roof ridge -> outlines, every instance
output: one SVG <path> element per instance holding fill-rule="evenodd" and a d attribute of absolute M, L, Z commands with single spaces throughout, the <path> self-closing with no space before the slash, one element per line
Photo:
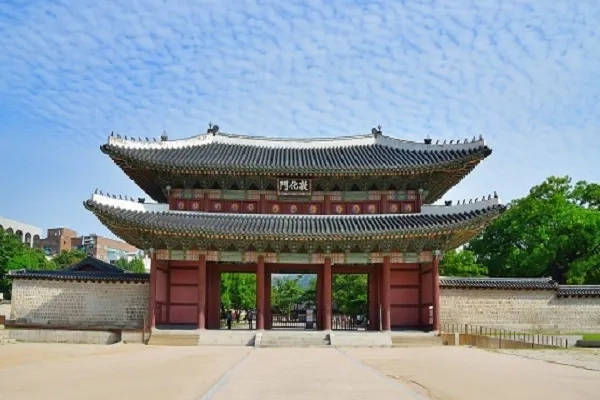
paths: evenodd
<path fill-rule="evenodd" d="M 218 143 L 273 148 L 315 148 L 338 147 L 365 145 L 379 145 L 417 151 L 429 151 L 449 149 L 471 149 L 485 146 L 485 141 L 481 135 L 477 138 L 458 140 L 451 139 L 448 143 L 446 138 L 441 144 L 439 140 L 434 144 L 429 138 L 427 143 L 393 137 L 381 134 L 366 134 L 348 135 L 333 137 L 305 137 L 301 138 L 287 137 L 280 138 L 227 133 L 223 132 L 194 135 L 186 138 L 170 140 L 161 138 L 158 142 L 154 137 L 152 141 L 148 137 L 144 139 L 124 136 L 111 132 L 106 145 L 126 148 L 147 149 L 159 149 L 180 148 L 205 145 L 212 143 Z"/>

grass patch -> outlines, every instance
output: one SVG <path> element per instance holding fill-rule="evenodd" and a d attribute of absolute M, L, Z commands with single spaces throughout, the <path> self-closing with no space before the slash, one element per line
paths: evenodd
<path fill-rule="evenodd" d="M 588 334 L 583 334 L 583 340 L 590 341 L 600 341 L 600 333 L 586 333 Z"/>

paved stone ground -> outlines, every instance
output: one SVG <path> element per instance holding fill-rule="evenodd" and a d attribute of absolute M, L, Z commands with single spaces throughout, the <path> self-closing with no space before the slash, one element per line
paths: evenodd
<path fill-rule="evenodd" d="M 363 349 L 350 349 L 344 350 L 347 354 L 398 380 L 420 386 L 433 399 L 456 400 L 484 399 L 491 400 L 538 400 L 566 399 L 573 400 L 594 400 L 600 398 L 600 372 L 546 361 L 462 346 L 441 346 L 422 348 Z M 566 354 L 568 350 L 556 350 Z"/>
<path fill-rule="evenodd" d="M 50 398 L 85 399 L 125 398 L 130 399 L 278 399 L 282 398 L 341 399 L 421 399 L 425 398 L 450 400 L 489 399 L 519 399 L 562 400 L 597 399 L 600 392 L 600 371 L 530 358 L 531 354 L 515 355 L 464 347 L 449 346 L 383 349 L 379 348 L 346 349 L 322 348 L 267 348 L 255 349 L 248 347 L 175 347 L 128 345 L 15 344 L 0 346 L 0 399 L 46 399 Z M 559 357 L 557 353 L 544 351 L 534 354 L 538 358 Z M 561 357 L 568 357 L 569 351 L 563 350 Z M 600 357 L 593 352 L 585 357 Z"/>
<path fill-rule="evenodd" d="M 0 399 L 146 399 L 194 399 L 202 397 L 226 372 L 253 350 L 249 347 L 174 347 L 130 345 L 36 344 L 21 343 L 0 346 Z"/>
<path fill-rule="evenodd" d="M 334 348 L 259 348 L 253 352 L 230 372 L 205 395 L 204 399 L 358 399 L 405 400 L 428 399 L 419 393 L 420 388 L 412 388 L 408 385 L 390 378 L 348 356 Z"/>
<path fill-rule="evenodd" d="M 571 348 L 567 350 L 527 350 L 523 349 L 519 350 L 512 350 L 508 349 L 494 350 L 495 351 L 506 354 L 510 354 L 522 357 L 546 361 L 553 363 L 572 366 L 591 370 L 600 371 L 600 349 L 596 348 Z"/>

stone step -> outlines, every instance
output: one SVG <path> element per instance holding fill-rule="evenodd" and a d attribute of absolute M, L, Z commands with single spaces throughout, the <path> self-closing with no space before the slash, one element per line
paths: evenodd
<path fill-rule="evenodd" d="M 261 334 L 260 342 L 256 344 L 259 347 L 325 347 L 330 346 L 330 339 L 328 333 L 298 332 L 293 332 L 285 333 L 279 332 L 275 333 L 269 332 L 265 332 Z"/>

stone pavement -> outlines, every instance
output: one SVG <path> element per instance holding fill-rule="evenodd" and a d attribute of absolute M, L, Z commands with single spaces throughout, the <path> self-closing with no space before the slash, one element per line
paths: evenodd
<path fill-rule="evenodd" d="M 600 398 L 600 371 L 585 369 L 577 366 L 563 365 L 546 361 L 464 346 L 440 346 L 435 347 L 378 349 L 350 349 L 344 350 L 348 355 L 361 361 L 398 380 L 421 387 L 434 399 L 455 400 L 473 400 L 477 399 L 496 400 L 595 400 Z M 572 352 L 569 350 L 554 350 L 557 354 Z M 541 356 L 546 350 L 541 350 Z"/>
<path fill-rule="evenodd" d="M 358 399 L 407 400 L 428 399 L 409 386 L 386 376 L 349 357 L 342 352 L 332 348 L 260 348 L 249 354 L 245 359 L 226 375 L 202 398 L 205 399 Z"/>
<path fill-rule="evenodd" d="M 194 346 L 184 347 L 129 345 L 86 345 L 20 343 L 0 346 L 0 399 L 103 399 L 112 398 L 143 399 L 305 399 L 421 399 L 468 400 L 472 399 L 595 400 L 600 392 L 600 371 L 535 359 L 466 347 L 445 346 L 410 348 L 257 348 L 238 346 Z M 561 360 L 572 356 L 567 350 L 557 350 L 565 352 Z M 546 352 L 539 355 L 547 358 Z"/>

